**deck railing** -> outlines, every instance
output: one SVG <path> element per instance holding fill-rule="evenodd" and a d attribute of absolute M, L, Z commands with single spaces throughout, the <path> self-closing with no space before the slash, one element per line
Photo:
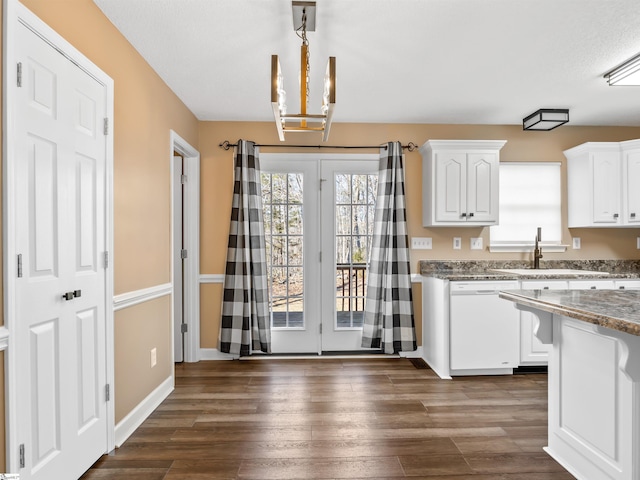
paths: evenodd
<path fill-rule="evenodd" d="M 364 306 L 366 291 L 366 271 L 367 267 L 366 263 L 359 263 L 355 264 L 336 264 L 337 274 L 336 286 L 337 288 L 337 300 L 341 302 L 342 306 L 341 311 L 364 311 Z"/>

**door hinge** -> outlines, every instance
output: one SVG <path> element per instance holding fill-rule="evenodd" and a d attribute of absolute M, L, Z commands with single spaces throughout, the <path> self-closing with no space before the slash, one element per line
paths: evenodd
<path fill-rule="evenodd" d="M 104 119 L 103 126 L 103 132 L 106 137 L 109 133 L 109 120 L 106 116 Z"/>
<path fill-rule="evenodd" d="M 319 333 L 322 334 L 322 329 L 323 331 L 322 327 L 322 323 L 320 323 L 319 328 Z"/>
<path fill-rule="evenodd" d="M 19 468 L 25 468 L 25 448 L 24 444 L 20 444 L 19 447 Z"/>
<path fill-rule="evenodd" d="M 104 257 L 104 268 L 108 268 L 109 264 L 109 255 L 108 251 L 105 251 L 103 255 Z"/>
<path fill-rule="evenodd" d="M 17 276 L 18 278 L 22 278 L 23 276 L 23 267 L 22 254 L 18 254 L 17 257 Z"/>
<path fill-rule="evenodd" d="M 105 401 L 110 401 L 110 386 L 111 385 L 107 384 L 105 386 Z"/>
<path fill-rule="evenodd" d="M 322 252 L 319 252 L 319 261 L 321 264 L 322 260 Z"/>
<path fill-rule="evenodd" d="M 183 174 L 181 176 L 181 184 L 186 184 L 188 179 L 187 180 L 187 175 Z"/>
<path fill-rule="evenodd" d="M 322 179 L 322 177 L 319 181 L 319 190 L 322 191 L 322 187 L 323 183 L 324 181 L 325 183 L 326 179 Z"/>
<path fill-rule="evenodd" d="M 181 333 L 187 333 L 188 329 L 188 324 L 184 323 L 182 323 L 181 326 Z"/>
<path fill-rule="evenodd" d="M 188 257 L 188 253 L 186 249 L 182 249 L 180 253 L 180 258 L 183 259 L 187 259 Z"/>
<path fill-rule="evenodd" d="M 23 63 L 19 62 L 17 64 L 17 87 L 22 87 L 22 64 Z"/>

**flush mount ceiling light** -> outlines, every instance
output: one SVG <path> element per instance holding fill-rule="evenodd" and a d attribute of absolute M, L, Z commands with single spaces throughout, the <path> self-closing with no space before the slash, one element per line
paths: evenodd
<path fill-rule="evenodd" d="M 277 55 L 272 55 L 271 66 L 271 102 L 280 141 L 284 141 L 284 132 L 322 132 L 324 142 L 328 139 L 335 103 L 336 57 L 329 57 L 324 80 L 324 88 L 321 114 L 307 114 L 310 70 L 309 57 L 309 43 L 307 37 L 307 31 L 315 31 L 315 16 L 316 2 L 302 1 L 292 1 L 294 30 L 302 40 L 301 50 L 300 85 L 300 114 L 287 114 L 286 95 L 282 73 Z"/>
<path fill-rule="evenodd" d="M 568 122 L 569 120 L 569 109 L 541 109 L 523 119 L 523 130 L 529 130 L 548 131 L 558 127 Z"/>
<path fill-rule="evenodd" d="M 640 54 L 639 54 L 604 75 L 610 86 L 640 86 Z"/>

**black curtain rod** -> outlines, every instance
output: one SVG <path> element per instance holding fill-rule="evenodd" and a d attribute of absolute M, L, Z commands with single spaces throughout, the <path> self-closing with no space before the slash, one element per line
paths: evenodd
<path fill-rule="evenodd" d="M 277 144 L 256 144 L 257 147 L 270 147 L 293 148 L 315 148 L 320 149 L 324 148 L 341 149 L 372 149 L 387 148 L 387 145 L 369 146 L 346 146 L 324 145 L 299 145 Z M 218 145 L 219 147 L 228 150 L 233 147 L 237 147 L 237 144 L 233 144 L 226 140 Z M 406 145 L 402 145 L 402 148 L 411 152 L 417 149 L 419 147 L 411 141 Z"/>

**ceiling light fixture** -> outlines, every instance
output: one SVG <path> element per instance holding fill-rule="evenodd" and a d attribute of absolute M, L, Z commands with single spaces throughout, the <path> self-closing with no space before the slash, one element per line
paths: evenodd
<path fill-rule="evenodd" d="M 552 130 L 568 122 L 569 120 L 569 109 L 541 109 L 523 119 L 523 130 L 530 130 L 547 131 Z"/>
<path fill-rule="evenodd" d="M 284 141 L 284 132 L 323 132 L 322 140 L 327 141 L 329 134 L 335 103 L 336 61 L 335 57 L 329 57 L 324 80 L 324 88 L 321 114 L 307 114 L 310 70 L 309 57 L 309 43 L 307 37 L 307 31 L 315 31 L 315 16 L 316 2 L 304 1 L 292 1 L 294 29 L 296 33 L 302 40 L 301 50 L 300 87 L 300 114 L 287 114 L 286 95 L 282 73 L 277 55 L 272 55 L 271 64 L 271 102 L 280 141 Z M 287 124 L 287 121 L 294 121 L 295 125 Z"/>
<path fill-rule="evenodd" d="M 610 86 L 640 86 L 640 53 L 604 75 Z"/>

